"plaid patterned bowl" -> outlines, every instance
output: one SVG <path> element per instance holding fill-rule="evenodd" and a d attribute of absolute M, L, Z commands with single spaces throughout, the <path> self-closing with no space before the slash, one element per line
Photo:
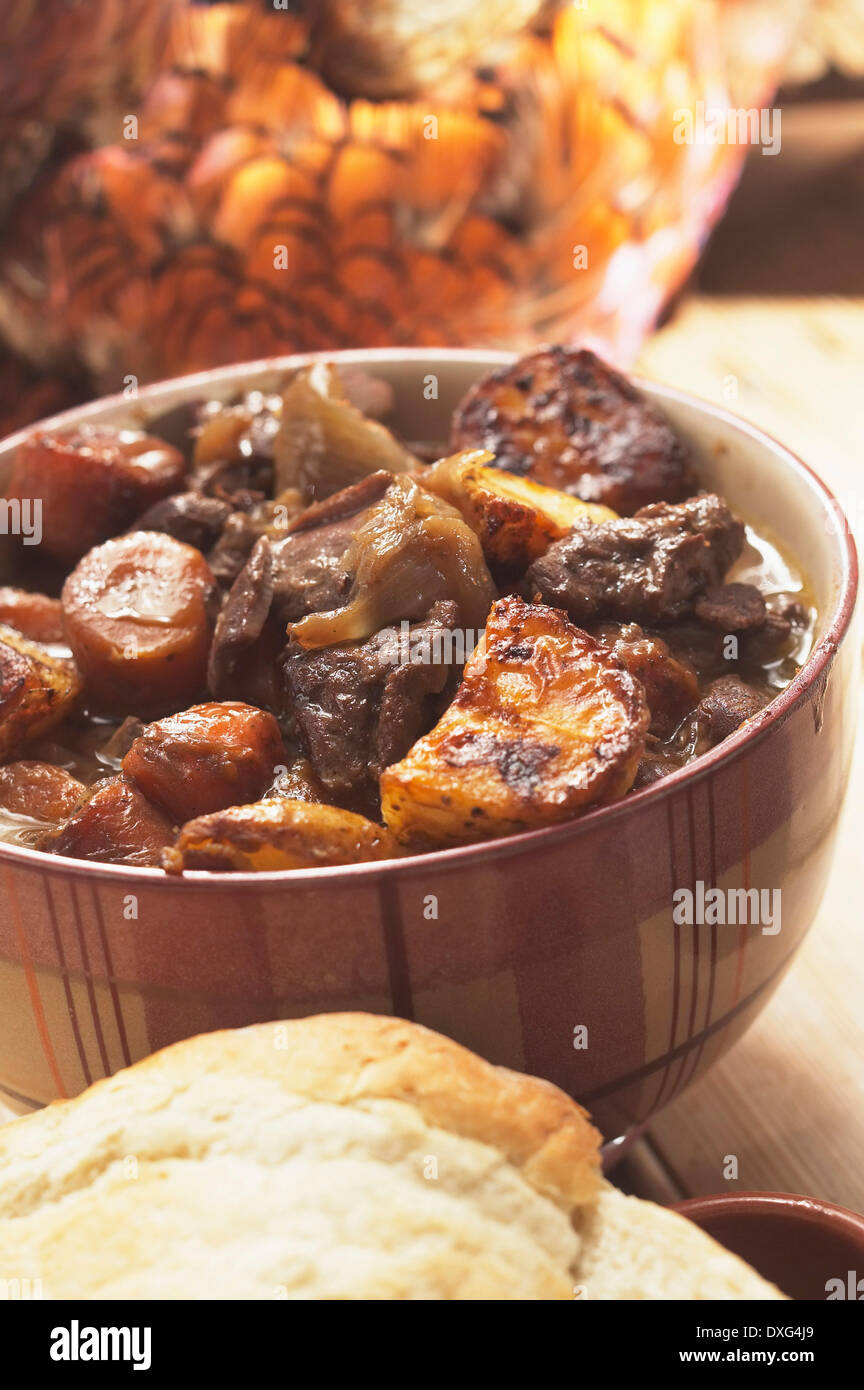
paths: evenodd
<path fill-rule="evenodd" d="M 152 870 L 72 861 L 9 845 L 0 846 L 0 1099 L 20 1111 L 78 1092 L 91 1082 L 179 1038 L 209 1030 L 344 1008 L 398 1014 L 439 1029 L 498 1063 L 546 1077 L 588 1105 L 607 1136 L 623 1136 L 676 1096 L 734 1044 L 763 1007 L 795 955 L 820 902 L 849 769 L 856 714 L 857 643 L 849 639 L 857 580 L 855 548 L 835 502 L 820 480 L 778 443 L 723 411 L 663 388 L 647 390 L 694 450 L 701 479 L 802 565 L 820 615 L 815 649 L 789 687 L 747 725 L 696 763 L 580 820 L 503 840 L 390 863 L 228 877 L 192 872 L 179 881 Z M 450 411 L 471 380 L 507 357 L 487 352 L 385 349 L 334 355 L 385 376 L 396 390 L 397 424 L 412 438 L 444 439 Z M 117 396 L 68 412 L 54 421 L 138 422 L 184 401 L 277 383 L 282 373 L 308 358 L 287 357 L 193 376 L 144 389 L 134 403 Z M 676 925 L 673 892 L 705 887 L 782 890 L 782 929 L 767 933 L 761 925 Z M 0 447 L 0 481 L 16 445 L 15 436 Z M 437 400 L 423 389 L 431 374 L 438 380 Z"/>

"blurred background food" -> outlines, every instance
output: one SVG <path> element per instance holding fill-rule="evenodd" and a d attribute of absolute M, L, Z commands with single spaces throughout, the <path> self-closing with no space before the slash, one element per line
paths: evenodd
<path fill-rule="evenodd" d="M 719 109 L 761 107 L 770 97 L 787 64 L 810 79 L 835 61 L 855 62 L 836 0 L 475 0 L 255 0 L 207 5 L 186 0 L 4 0 L 0 31 L 0 431 L 90 395 L 226 362 L 292 350 L 399 343 L 529 345 L 533 340 L 577 337 L 627 365 L 673 292 L 685 281 L 739 174 L 744 146 L 673 140 L 676 113 L 703 101 Z M 864 20 L 858 15 L 857 52 L 864 69 Z"/>

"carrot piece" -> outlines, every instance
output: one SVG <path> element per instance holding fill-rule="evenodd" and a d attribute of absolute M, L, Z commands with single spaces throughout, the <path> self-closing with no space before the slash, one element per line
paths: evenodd
<path fill-rule="evenodd" d="M 133 713 L 152 718 L 189 703 L 205 686 L 206 666 L 215 619 L 216 582 L 201 552 L 162 533 L 135 532 L 110 541 L 88 552 L 65 582 L 62 599 L 67 637 L 84 678 L 87 695 L 103 709 L 121 714 Z"/>
<path fill-rule="evenodd" d="M 0 623 L 8 625 L 33 641 L 47 643 L 60 643 L 64 641 L 62 621 L 62 607 L 60 601 L 42 594 L 7 586 L 0 586 Z"/>
<path fill-rule="evenodd" d="M 37 499 L 41 504 L 41 543 L 46 553 L 72 563 L 92 547 L 129 526 L 146 507 L 182 487 L 187 465 L 180 451 L 160 439 L 134 430 L 118 430 L 99 425 L 84 425 L 73 429 L 33 434 L 18 448 L 7 493 L 8 499 Z"/>
<path fill-rule="evenodd" d="M 61 767 L 39 761 L 23 760 L 0 768 L 0 806 L 10 812 L 46 822 L 58 822 L 69 816 L 86 793 L 86 786 Z"/>
<path fill-rule="evenodd" d="M 163 849 L 174 839 L 174 828 L 170 820 L 137 789 L 121 775 L 98 783 L 91 798 L 74 813 L 60 830 L 46 836 L 38 848 L 64 857 L 125 864 L 138 867 L 157 866 Z"/>
<path fill-rule="evenodd" d="M 279 725 L 271 714 L 240 702 L 213 702 L 198 705 L 149 725 L 135 741 L 123 761 L 123 771 L 150 798 L 180 823 L 237 804 L 252 802 L 270 787 L 275 769 L 286 757 Z"/>

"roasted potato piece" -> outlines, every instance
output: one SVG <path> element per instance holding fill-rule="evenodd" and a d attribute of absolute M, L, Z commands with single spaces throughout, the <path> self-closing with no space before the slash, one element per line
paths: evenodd
<path fill-rule="evenodd" d="M 10 812 L 44 822 L 57 822 L 67 818 L 86 794 L 86 786 L 63 768 L 41 761 L 19 761 L 0 768 L 0 806 Z"/>
<path fill-rule="evenodd" d="M 162 850 L 173 842 L 175 831 L 173 823 L 137 789 L 121 775 L 97 783 L 90 797 L 59 830 L 46 835 L 38 847 L 45 851 L 66 857 L 141 867 L 158 866 Z"/>
<path fill-rule="evenodd" d="M 134 742 L 122 762 L 124 774 L 179 824 L 198 816 L 250 801 L 264 793 L 273 780 L 274 768 L 285 760 L 285 750 L 279 726 L 272 715 L 247 704 L 232 702 L 201 704 L 149 725 Z"/>
<path fill-rule="evenodd" d="M 169 873 L 190 869 L 249 871 L 287 870 L 386 859 L 398 856 L 401 852 L 387 829 L 356 814 L 332 806 L 279 797 L 243 806 L 237 806 L 195 819 L 181 829 L 174 848 L 164 854 L 162 863 Z"/>
<path fill-rule="evenodd" d="M 7 494 L 11 498 L 36 498 L 42 501 L 42 545 L 47 553 L 63 561 L 73 562 L 94 546 L 130 525 L 145 508 L 182 487 L 186 466 L 181 452 L 162 440 L 134 430 L 118 430 L 102 425 L 83 425 L 76 428 L 32 435 L 18 449 Z"/>
<path fill-rule="evenodd" d="M 650 733 L 662 738 L 672 734 L 686 714 L 695 707 L 699 699 L 699 684 L 695 673 L 690 666 L 675 658 L 664 641 L 655 635 L 646 634 L 639 625 L 635 624 L 605 624 L 596 629 L 593 634 L 631 674 L 642 683 L 651 717 Z"/>
<path fill-rule="evenodd" d="M 471 388 L 454 414 L 451 438 L 453 451 L 483 448 L 494 453 L 496 466 L 627 515 L 652 502 L 683 500 L 693 490 L 687 453 L 659 411 L 626 379 L 590 352 L 555 345 L 538 351 L 490 374 Z"/>
<path fill-rule="evenodd" d="M 65 641 L 62 623 L 62 605 L 58 599 L 12 587 L 4 586 L 0 588 L 0 623 L 15 629 L 30 640 L 41 643 L 61 643 Z"/>
<path fill-rule="evenodd" d="M 584 502 L 554 488 L 545 487 L 488 465 L 494 456 L 484 450 L 467 450 L 440 461 L 417 475 L 423 486 L 456 507 L 478 537 L 488 562 L 499 569 L 520 572 L 547 550 L 552 543 L 566 535 L 580 518 L 598 522 L 616 519 L 616 514 L 607 507 Z"/>
<path fill-rule="evenodd" d="M 642 686 L 589 635 L 572 625 L 560 611 L 509 596 L 493 605 L 482 641 L 466 664 L 462 686 L 434 729 L 416 743 L 404 759 L 386 769 L 380 778 L 383 818 L 400 841 L 421 848 L 485 839 L 568 819 L 591 805 L 612 801 L 625 794 L 634 779 L 650 719 Z"/>
<path fill-rule="evenodd" d="M 54 656 L 10 627 L 0 625 L 0 762 L 6 761 L 18 751 L 23 744 L 46 731 L 65 715 L 81 691 L 82 683 L 73 663 Z"/>
<path fill-rule="evenodd" d="M 281 424 L 274 446 L 276 491 L 297 487 L 308 501 L 325 498 L 357 481 L 365 475 L 383 469 L 399 475 L 419 466 L 419 460 L 381 424 L 364 416 L 351 402 L 336 369 L 330 364 L 320 361 L 297 373 L 284 392 Z"/>
<path fill-rule="evenodd" d="M 187 703 L 205 689 L 207 660 L 216 617 L 216 584 L 208 565 L 198 550 L 161 533 L 133 532 L 94 548 L 79 563 L 64 585 L 62 597 L 66 635 L 86 682 L 88 695 L 104 709 L 126 715 L 131 711 L 142 717 L 157 716 Z"/>

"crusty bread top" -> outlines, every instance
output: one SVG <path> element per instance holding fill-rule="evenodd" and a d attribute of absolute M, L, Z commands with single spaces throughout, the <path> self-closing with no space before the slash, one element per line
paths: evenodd
<path fill-rule="evenodd" d="M 95 1086 L 74 1101 L 59 1103 L 0 1132 L 0 1279 L 41 1279 L 45 1297 L 569 1299 L 580 1242 L 571 1213 L 599 1189 L 598 1136 L 580 1109 L 553 1087 L 494 1067 L 444 1037 L 398 1020 L 349 1013 L 205 1035 L 174 1046 Z"/>
<path fill-rule="evenodd" d="M 431 1126 L 496 1147 L 532 1186 L 566 1208 L 589 1199 L 599 1184 L 601 1138 L 584 1110 L 553 1085 L 491 1064 L 453 1041 L 422 1026 L 386 1016 L 344 1012 L 206 1034 L 173 1045 L 95 1085 L 77 1099 L 57 1103 L 0 1132 L 0 1217 L 4 1214 L 2 1179 L 5 1165 L 17 1155 L 42 1153 L 54 1134 L 61 1138 L 68 1116 L 85 1103 L 90 1110 L 99 1101 L 119 1117 L 127 1107 L 146 1108 L 150 1097 L 167 1085 L 178 1092 L 204 1073 L 275 1079 L 286 1092 L 312 1099 L 348 1105 L 375 1098 L 403 1101 L 414 1106 Z"/>

